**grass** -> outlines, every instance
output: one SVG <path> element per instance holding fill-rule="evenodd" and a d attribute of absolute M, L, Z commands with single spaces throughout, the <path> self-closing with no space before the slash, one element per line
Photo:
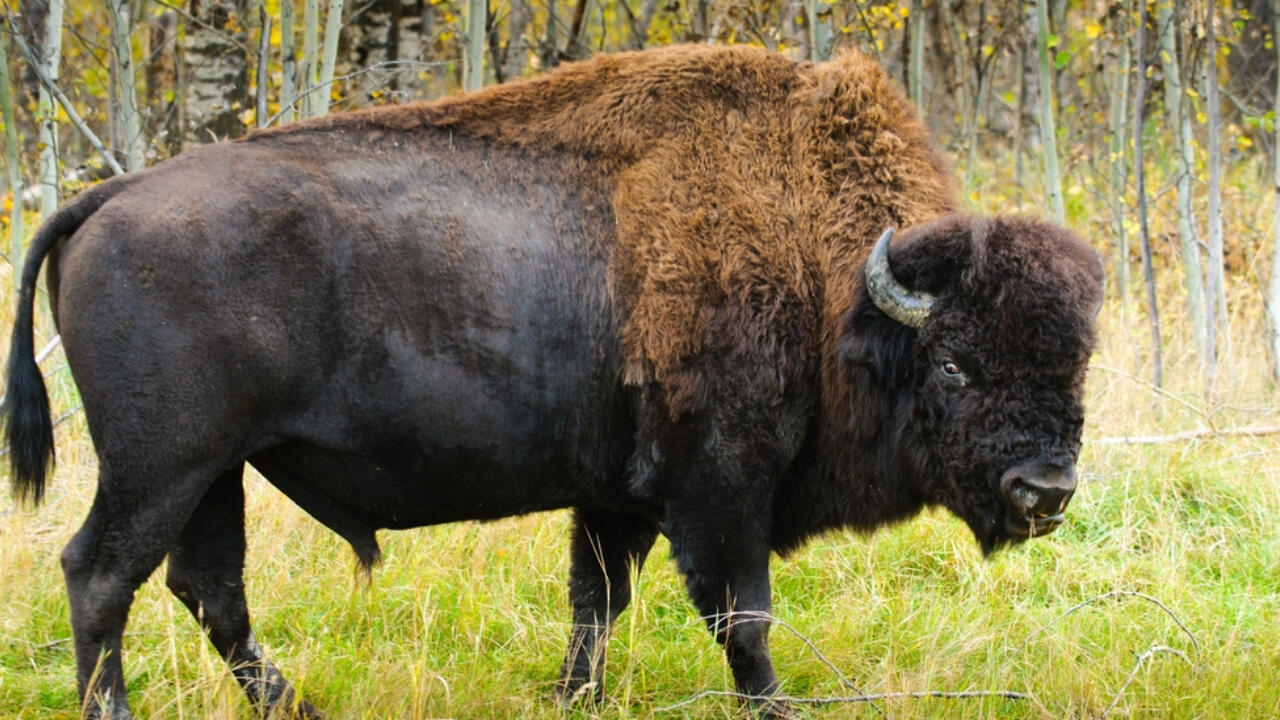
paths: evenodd
<path fill-rule="evenodd" d="M 1170 317 L 1166 389 L 1158 394 L 1143 381 L 1142 332 L 1127 330 L 1114 303 L 1103 310 L 1103 342 L 1090 375 L 1083 479 L 1065 526 L 1055 534 L 983 561 L 963 523 L 939 511 L 870 536 L 830 535 L 774 566 L 775 614 L 810 640 L 864 692 L 1002 690 L 1030 693 L 1035 699 L 892 699 L 878 705 L 889 717 L 1098 718 L 1108 709 L 1115 718 L 1260 718 L 1280 716 L 1280 561 L 1280 437 L 1235 437 L 1153 445 L 1104 445 L 1089 439 L 1278 422 L 1277 390 L 1266 381 L 1255 312 L 1233 318 L 1234 348 L 1220 375 L 1221 410 L 1205 412 L 1192 357 L 1181 351 L 1185 319 Z M 287 676 L 333 718 L 562 718 L 549 695 L 568 632 L 566 595 L 568 516 L 558 513 L 381 534 L 386 559 L 367 584 L 358 578 L 350 549 L 252 473 L 247 479 L 249 528 L 248 591 L 258 637 Z M 95 482 L 95 460 L 80 414 L 57 429 L 59 463 L 43 508 L 16 508 L 5 493 L 0 501 L 0 718 L 75 718 L 77 705 L 68 611 L 57 555 L 86 513 Z M 607 681 L 611 699 L 599 708 L 572 712 L 571 718 L 739 718 L 735 701 L 712 697 L 666 712 L 658 711 L 703 691 L 733 688 L 720 652 L 694 614 L 660 539 L 611 641 Z M 139 590 L 125 642 L 124 658 L 133 707 L 141 718 L 245 718 L 251 712 L 221 661 L 157 576 Z M 776 627 L 772 651 L 787 691 L 802 697 L 852 694 L 800 638 Z M 49 359 L 55 414 L 78 404 L 59 352 Z M 807 709 L 812 718 L 876 718 L 876 710 L 864 704 Z M 1117 590 L 1148 594 L 1166 606 L 1196 636 L 1200 650 L 1161 607 L 1131 595 L 1088 601 Z M 1168 652 L 1149 656 L 1120 693 L 1139 656 L 1158 644 L 1185 652 L 1189 663 Z"/>

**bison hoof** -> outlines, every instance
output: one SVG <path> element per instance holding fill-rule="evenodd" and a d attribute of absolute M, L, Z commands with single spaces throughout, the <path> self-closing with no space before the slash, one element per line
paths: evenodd
<path fill-rule="evenodd" d="M 597 681 L 566 680 L 557 685 L 555 693 L 557 702 L 566 710 L 603 703 L 605 697 L 602 684 Z"/>

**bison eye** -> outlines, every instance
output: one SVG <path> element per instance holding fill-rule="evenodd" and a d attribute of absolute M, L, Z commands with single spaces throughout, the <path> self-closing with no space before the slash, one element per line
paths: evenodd
<path fill-rule="evenodd" d="M 940 368 L 943 375 L 949 378 L 963 383 L 967 378 L 959 366 L 952 360 L 946 359 L 941 362 Z"/>

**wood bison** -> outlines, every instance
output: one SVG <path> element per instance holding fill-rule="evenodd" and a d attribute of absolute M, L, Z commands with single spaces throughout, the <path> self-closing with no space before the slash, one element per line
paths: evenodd
<path fill-rule="evenodd" d="M 70 599 L 80 690 L 93 714 L 129 718 L 119 648 L 133 592 L 167 556 L 167 584 L 201 623 L 252 701 L 264 711 L 316 716 L 262 653 L 252 633 L 243 590 L 245 462 L 353 546 L 361 564 L 377 560 L 376 530 L 574 508 L 570 596 L 574 622 L 558 689 L 563 699 L 590 694 L 602 671 L 603 637 L 629 600 L 629 566 L 640 564 L 661 531 L 743 694 L 776 694 L 765 623 L 749 621 L 770 608 L 769 559 L 830 528 L 869 530 L 941 504 L 966 521 L 984 551 L 1054 530 L 1072 492 L 1082 424 L 1081 394 L 1103 279 L 1098 255 L 1065 229 L 1026 219 L 962 217 L 946 165 L 911 108 L 878 65 L 854 52 L 818 66 L 747 48 L 682 47 L 594 58 L 535 79 L 434 102 L 339 115 L 254 133 L 242 141 L 203 147 L 81 193 L 39 230 L 24 270 L 9 367 L 6 412 L 16 494 L 39 501 L 53 450 L 47 397 L 32 355 L 32 297 L 41 262 L 47 264 L 49 297 L 99 458 L 99 486 L 88 518 L 61 555 Z"/>

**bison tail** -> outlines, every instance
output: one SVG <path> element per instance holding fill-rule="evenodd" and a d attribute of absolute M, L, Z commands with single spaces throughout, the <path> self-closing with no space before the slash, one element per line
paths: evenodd
<path fill-rule="evenodd" d="M 13 493 L 20 500 L 39 504 L 43 498 L 46 476 L 54 460 L 53 430 L 46 387 L 34 355 L 33 336 L 34 299 L 36 282 L 45 257 L 58 242 L 72 233 L 94 212 L 126 186 L 129 178 L 123 177 L 108 181 L 81 194 L 55 212 L 37 232 L 32 241 L 22 272 L 17 313 L 12 333 L 5 394 L 0 403 L 0 416 L 5 426 Z"/>

